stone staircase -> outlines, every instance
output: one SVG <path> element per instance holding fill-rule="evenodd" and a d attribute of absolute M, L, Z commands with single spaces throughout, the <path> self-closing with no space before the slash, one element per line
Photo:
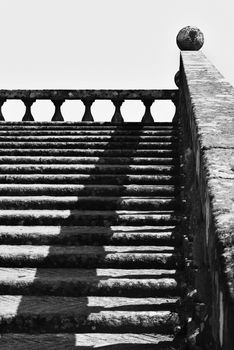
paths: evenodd
<path fill-rule="evenodd" d="M 184 217 L 180 192 L 180 187 L 177 134 L 172 123 L 143 124 L 139 123 L 126 123 L 118 125 L 107 123 L 49 123 L 23 122 L 17 123 L 1 122 L 0 127 L 0 254 L 0 349 L 109 349 L 113 350 L 132 349 L 182 349 L 185 330 L 182 301 L 185 289 L 182 243 Z"/>

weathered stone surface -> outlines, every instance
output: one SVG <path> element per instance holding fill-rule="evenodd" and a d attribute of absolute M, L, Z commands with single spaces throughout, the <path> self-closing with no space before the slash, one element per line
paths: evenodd
<path fill-rule="evenodd" d="M 177 94 L 177 90 L 167 90 L 162 90 L 0 90 L 0 99 L 30 99 L 61 100 L 67 99 L 69 100 L 86 99 L 84 98 L 92 99 L 96 99 L 121 100 L 128 99 L 132 100 L 139 99 L 169 99 Z"/>
<path fill-rule="evenodd" d="M 10 130 L 8 128 L 4 129 L 5 128 L 0 128 L 0 136 L 32 136 L 32 135 L 39 136 L 61 136 L 65 137 L 74 136 L 119 136 L 123 137 L 126 136 L 127 138 L 132 136 L 136 137 L 147 136 L 175 136 L 177 133 L 174 127 L 163 127 L 155 129 L 142 129 L 130 130 L 132 129 L 127 130 L 123 128 L 117 129 L 119 128 L 105 129 L 94 129 L 94 130 L 71 127 L 70 128 L 65 124 L 63 128 L 61 127 L 59 128 L 56 123 L 54 128 L 48 128 L 40 129 L 42 128 L 36 129 L 34 128 L 30 129 L 26 128 L 22 130 L 20 128 L 19 130 L 14 128 Z"/>
<path fill-rule="evenodd" d="M 95 210 L 98 208 L 104 210 L 144 210 L 148 211 L 151 210 L 155 211 L 162 210 L 174 210 L 181 207 L 178 199 L 174 198 L 144 197 L 98 197 L 90 196 L 86 197 L 78 196 L 27 196 L 5 196 L 0 196 L 0 207 L 3 209 L 48 209 L 52 208 L 57 209 Z"/>
<path fill-rule="evenodd" d="M 203 46 L 204 42 L 204 36 L 202 32 L 196 27 L 187 26 L 187 27 L 182 28 L 179 32 L 176 39 L 178 47 L 182 50 L 185 51 L 196 51 L 200 49 Z"/>
<path fill-rule="evenodd" d="M 101 174 L 105 175 L 114 174 L 145 174 L 143 175 L 152 174 L 164 174 L 168 175 L 176 173 L 177 169 L 175 166 L 169 165 L 102 165 L 84 164 L 86 165 L 78 164 L 33 164 L 35 165 L 27 164 L 23 164 L 11 165 L 13 164 L 4 165 L 0 164 L 0 174 L 39 174 L 43 173 L 48 174 L 89 174 L 90 176 L 94 174 Z"/>
<path fill-rule="evenodd" d="M 0 340 L 0 346 L 2 350 L 10 350 L 14 349 L 19 350 L 27 349 L 34 350 L 41 350 L 42 346 L 49 350 L 63 349 L 70 350 L 90 350 L 94 348 L 101 350 L 108 349 L 118 348 L 118 350 L 159 350 L 163 348 L 165 350 L 172 350 L 174 346 L 176 346 L 173 335 L 154 334 L 156 333 L 148 334 L 143 334 L 123 333 L 119 334 L 107 333 L 84 333 L 74 334 L 70 333 L 58 334 L 40 334 L 30 335 L 26 333 L 20 334 L 14 334 L 11 333 L 7 334 L 1 335 Z"/>
<path fill-rule="evenodd" d="M 111 211 L 98 211 L 90 210 L 92 211 L 64 210 L 0 210 L 0 219 L 2 224 L 9 225 L 11 224 L 16 225 L 69 225 L 86 225 L 90 224 L 95 225 L 102 225 L 108 227 L 111 225 L 165 225 L 175 225 L 183 222 L 184 218 L 181 216 L 173 212 L 168 212 L 162 213 L 155 211 L 119 211 L 115 210 Z"/>
<path fill-rule="evenodd" d="M 96 271 L 95 269 L 63 269 L 59 268 L 53 269 L 49 268 L 39 269 L 13 268 L 0 268 L 0 289 L 2 294 L 31 295 L 39 295 L 76 296 L 104 296 L 151 297 L 161 296 L 162 298 L 158 300 L 158 310 L 174 309 L 180 298 L 172 298 L 181 294 L 182 290 L 179 283 L 175 278 L 175 271 L 171 270 L 136 270 L 138 271 L 126 270 L 122 271 L 109 269 Z M 170 298 L 166 299 L 168 295 Z"/>
<path fill-rule="evenodd" d="M 120 165 L 123 164 L 131 165 L 136 164 L 145 165 L 143 164 L 150 165 L 162 165 L 160 164 L 170 165 L 175 163 L 175 158 L 171 158 L 165 157 L 161 158 L 149 157 L 105 157 L 100 158 L 98 157 L 72 157 L 68 156 L 64 157 L 60 156 L 59 157 L 53 156 L 43 156 L 39 157 L 33 156 L 2 156 L 0 159 L 0 164 L 16 164 L 14 165 L 21 164 L 111 164 L 116 164 Z"/>
<path fill-rule="evenodd" d="M 44 333 L 47 331 L 54 333 L 59 329 L 64 332 L 74 332 L 78 331 L 82 332 L 97 331 L 101 332 L 105 330 L 111 332 L 132 332 L 134 329 L 143 332 L 147 330 L 149 332 L 156 331 L 165 334 L 170 334 L 174 333 L 176 327 L 180 322 L 178 314 L 168 311 L 153 311 L 158 302 L 158 298 L 138 298 L 104 297 L 85 297 L 81 298 L 63 297 L 51 297 L 45 296 L 41 297 L 27 296 L 18 296 L 4 295 L 0 297 L 0 325 L 2 330 L 8 332 L 14 329 L 20 332 L 26 332 L 30 326 L 30 330 Z"/>
<path fill-rule="evenodd" d="M 170 269 L 177 265 L 181 265 L 181 259 L 180 257 L 173 247 L 161 246 L 132 246 L 65 246 L 56 246 L 36 245 L 0 245 L 0 262 L 1 266 L 7 267 L 11 266 L 16 267 L 71 267 L 80 267 L 95 268 L 95 266 L 101 268 L 125 268 L 151 268 L 152 265 L 158 268 L 163 268 L 165 267 Z"/>
<path fill-rule="evenodd" d="M 0 195 L 4 196 L 31 195 L 52 195 L 69 196 L 73 195 L 78 196 L 112 196 L 157 196 L 161 195 L 168 196 L 173 196 L 178 193 L 178 187 L 171 185 L 157 185 L 153 186 L 149 185 L 124 185 L 120 186 L 116 185 L 91 185 L 69 184 L 71 185 L 63 184 L 0 184 Z"/>
<path fill-rule="evenodd" d="M 210 334 L 204 345 L 206 350 L 211 348 L 229 350 L 234 342 L 232 327 L 233 323 L 234 291 L 234 277 L 233 273 L 234 261 L 233 233 L 234 229 L 234 173 L 233 169 L 234 157 L 234 88 L 228 84 L 216 69 L 201 52 L 181 52 L 181 73 L 183 83 L 181 93 L 181 102 L 182 124 L 184 128 L 185 152 L 185 163 L 187 163 L 187 196 L 190 209 L 189 220 L 193 250 L 193 262 L 198 268 L 196 276 L 196 287 L 201 298 L 206 301 L 207 309 L 205 333 Z M 200 326 L 204 328 L 204 318 Z"/>
<path fill-rule="evenodd" d="M 51 123 L 7 123 L 0 123 L 1 146 L 0 185 L 0 244 L 0 327 L 3 334 L 0 338 L 0 349 L 24 349 L 45 348 L 52 349 L 73 348 L 114 347 L 118 349 L 146 349 L 159 348 L 170 349 L 182 343 L 182 338 L 170 336 L 184 328 L 184 317 L 181 317 L 181 299 L 185 291 L 183 258 L 181 250 L 184 217 L 179 192 L 178 165 L 173 163 L 178 158 L 174 127 L 169 123 L 145 127 L 139 123 L 115 127 L 109 124 Z M 150 340 L 144 333 L 159 333 Z M 13 332 L 28 332 L 23 338 Z M 116 131 L 115 142 L 110 141 Z M 92 336 L 81 332 L 93 332 Z M 137 333 L 141 335 L 141 341 L 137 339 Z M 8 337 L 5 332 L 12 332 Z"/>
<path fill-rule="evenodd" d="M 32 183 L 37 184 L 37 183 L 44 184 L 54 183 L 59 184 L 101 184 L 124 185 L 134 184 L 137 185 L 159 185 L 175 184 L 179 182 L 179 175 L 152 175 L 154 174 L 148 175 L 122 174 L 119 174 L 118 177 L 113 174 L 104 174 L 100 175 L 96 174 L 34 174 L 0 174 L 0 183 L 3 184 L 17 183 L 22 184 Z"/>
<path fill-rule="evenodd" d="M 88 145 L 90 149 L 117 149 L 121 148 L 126 149 L 153 149 L 151 148 L 158 149 L 173 149 L 176 141 L 174 138 L 174 140 L 164 141 L 166 142 L 160 141 L 148 142 L 144 141 L 134 142 L 127 142 L 123 140 L 122 142 L 118 142 L 114 141 L 110 142 L 106 141 L 99 141 L 95 142 L 91 140 Z M 87 149 L 87 143 L 84 141 L 75 142 L 69 141 L 66 142 L 60 141 L 34 141 L 29 142 L 25 141 L 5 141 L 7 142 L 1 141 L 0 144 L 0 148 L 14 148 L 18 149 L 25 148 L 36 148 L 45 149 L 49 148 L 54 149 L 66 148 L 73 149 Z"/>
<path fill-rule="evenodd" d="M 52 244 L 63 245 L 87 245 L 91 244 L 100 245 L 104 244 L 119 245 L 141 245 L 145 244 L 150 245 L 163 245 L 172 246 L 180 244 L 182 232 L 175 232 L 179 230 L 174 226 L 111 226 L 107 227 L 101 226 L 37 226 L 6 226 L 0 225 L 0 244 L 41 244 L 48 245 Z"/>

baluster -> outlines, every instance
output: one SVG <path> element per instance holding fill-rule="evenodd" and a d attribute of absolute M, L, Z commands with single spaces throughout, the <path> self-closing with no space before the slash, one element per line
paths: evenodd
<path fill-rule="evenodd" d="M 154 123 L 154 121 L 153 117 L 151 113 L 151 107 L 154 101 L 154 99 L 150 98 L 148 99 L 146 99 L 142 100 L 143 104 L 144 104 L 146 109 L 145 108 L 145 113 L 143 117 L 142 118 L 141 122 L 144 123 Z"/>
<path fill-rule="evenodd" d="M 27 99 L 22 99 L 23 102 L 26 108 L 25 113 L 22 119 L 22 121 L 34 121 L 34 120 L 33 116 L 31 112 L 31 108 L 32 104 L 37 100 L 35 99 L 31 99 L 25 98 Z"/>
<path fill-rule="evenodd" d="M 94 120 L 93 115 L 92 117 L 91 107 L 94 101 L 94 99 L 90 98 L 85 98 L 87 99 L 82 99 L 82 101 L 85 106 L 85 111 L 81 121 L 84 122 L 93 122 Z"/>
<path fill-rule="evenodd" d="M 2 113 L 2 107 L 6 100 L 7 99 L 0 99 L 0 120 L 4 121 L 5 119 Z"/>
<path fill-rule="evenodd" d="M 121 113 L 121 107 L 124 101 L 124 100 L 117 99 L 113 99 L 112 101 L 115 107 L 115 111 L 113 116 L 111 120 L 112 123 L 123 123 L 124 121 L 123 117 Z"/>
<path fill-rule="evenodd" d="M 63 115 L 62 115 L 61 111 L 61 107 L 65 100 L 52 100 L 53 103 L 55 107 L 55 111 L 53 116 L 51 120 L 52 121 L 64 121 Z"/>

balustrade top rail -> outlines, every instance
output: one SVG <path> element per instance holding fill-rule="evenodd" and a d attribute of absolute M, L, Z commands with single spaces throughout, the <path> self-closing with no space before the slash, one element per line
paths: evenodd
<path fill-rule="evenodd" d="M 51 99 L 62 100 L 66 99 L 70 100 L 83 99 L 97 99 L 101 100 L 106 99 L 126 99 L 130 100 L 151 99 L 172 99 L 176 97 L 178 90 L 169 89 L 157 90 L 102 90 L 63 90 L 59 89 L 39 90 L 7 90 L 3 89 L 5 90 L 0 90 L 0 99 Z"/>
<path fill-rule="evenodd" d="M 81 100 L 85 106 L 85 111 L 81 121 L 94 121 L 91 110 L 91 106 L 95 100 L 111 100 L 116 108 L 113 116 L 110 122 L 117 123 L 124 122 L 121 112 L 121 105 L 126 100 L 141 100 L 145 106 L 145 113 L 142 118 L 142 123 L 153 123 L 154 120 L 151 114 L 151 106 L 155 100 L 171 100 L 176 106 L 178 98 L 178 90 L 0 90 L 0 120 L 4 121 L 5 120 L 1 109 L 6 100 L 19 99 L 25 104 L 26 110 L 24 115 L 22 121 L 34 121 L 31 109 L 32 104 L 37 100 L 51 100 L 55 107 L 55 111 L 51 121 L 62 121 L 64 120 L 61 109 L 62 104 L 67 100 Z"/>

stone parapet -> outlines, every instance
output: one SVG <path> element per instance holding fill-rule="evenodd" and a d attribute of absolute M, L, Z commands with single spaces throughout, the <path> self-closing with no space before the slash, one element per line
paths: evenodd
<path fill-rule="evenodd" d="M 234 343 L 233 337 L 234 323 L 233 313 L 234 307 L 234 89 L 200 51 L 182 51 L 181 58 L 179 80 L 180 93 L 179 116 L 179 122 L 182 131 L 184 154 L 183 161 L 186 180 L 185 195 L 187 201 L 189 238 L 192 249 L 192 257 L 189 263 L 193 267 L 195 272 L 194 281 L 200 300 L 207 305 L 207 310 L 200 323 L 200 342 L 205 349 L 231 349 Z"/>

